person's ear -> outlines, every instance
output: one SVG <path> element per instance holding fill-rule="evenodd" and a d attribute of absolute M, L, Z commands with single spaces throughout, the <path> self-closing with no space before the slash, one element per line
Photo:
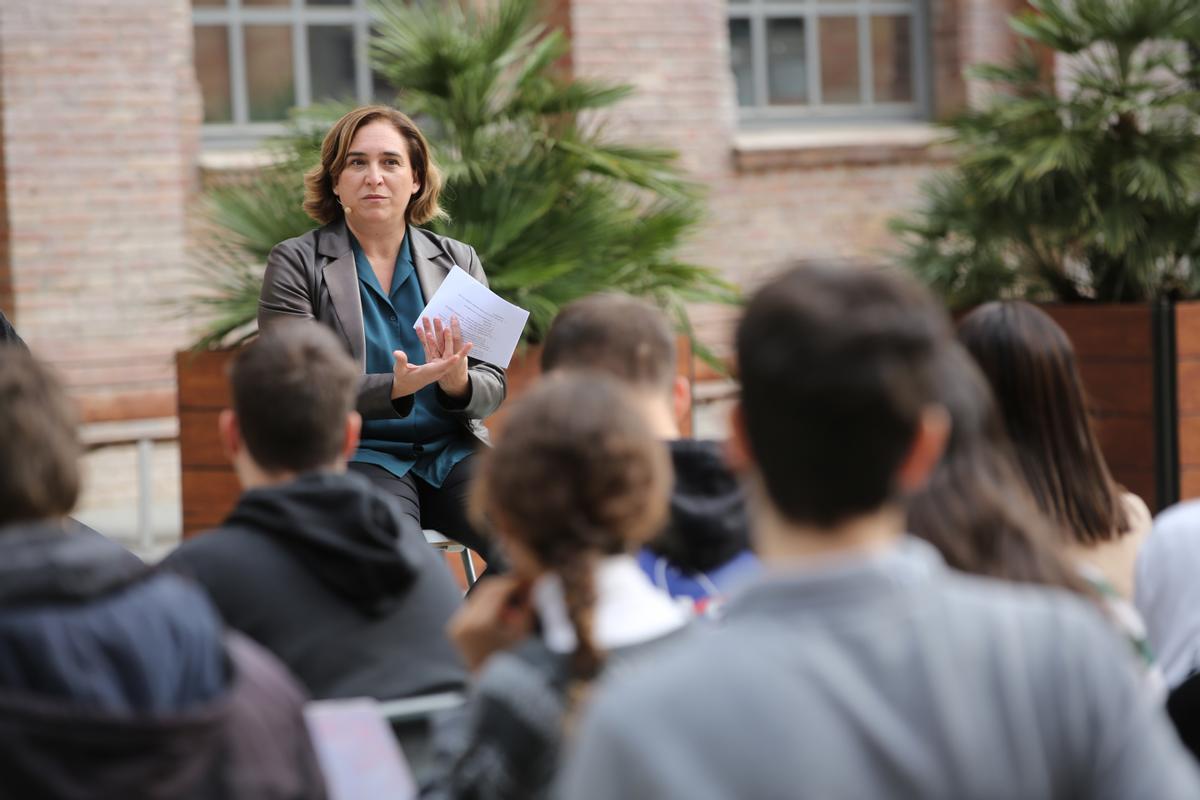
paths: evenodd
<path fill-rule="evenodd" d="M 348 461 L 357 448 L 359 443 L 362 425 L 362 417 L 357 411 L 351 411 L 346 418 L 344 436 L 344 441 L 341 450 L 341 456 L 344 461 Z"/>
<path fill-rule="evenodd" d="M 909 450 L 896 472 L 896 485 L 903 493 L 910 493 L 918 490 L 924 485 L 944 454 L 951 430 L 951 420 L 945 408 L 938 406 L 929 406 L 922 411 Z"/>
<path fill-rule="evenodd" d="M 685 428 L 685 423 L 688 419 L 692 408 L 692 393 L 691 384 L 687 377 L 678 374 L 673 380 L 672 389 L 672 398 L 675 420 L 681 429 Z"/>
<path fill-rule="evenodd" d="M 729 428 L 730 433 L 725 443 L 725 459 L 731 471 L 741 474 L 751 471 L 754 466 L 754 460 L 751 452 L 745 423 L 744 410 L 740 402 L 736 402 L 730 411 Z"/>
<path fill-rule="evenodd" d="M 223 453 L 229 461 L 233 462 L 244 449 L 244 443 L 242 439 L 236 413 L 231 409 L 224 409 L 218 415 L 218 435 Z"/>

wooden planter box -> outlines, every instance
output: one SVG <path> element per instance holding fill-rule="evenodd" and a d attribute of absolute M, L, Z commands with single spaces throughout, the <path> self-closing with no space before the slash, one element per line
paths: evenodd
<path fill-rule="evenodd" d="M 1180 500 L 1200 496 L 1200 302 L 1169 303 L 1164 301 L 1150 304 L 1046 305 L 1041 307 L 1063 327 L 1075 347 L 1101 445 L 1115 479 L 1145 500 L 1156 511 Z"/>
<path fill-rule="evenodd" d="M 218 350 L 197 353 L 183 352 L 176 355 L 180 433 L 181 495 L 184 538 L 219 525 L 233 508 L 241 492 L 235 473 L 222 451 L 217 433 L 217 419 L 220 411 L 232 406 L 227 370 L 235 350 Z M 530 346 L 517 351 L 507 372 L 507 398 L 500 410 L 485 422 L 494 435 L 500 435 L 509 405 L 536 381 L 540 373 L 540 347 Z M 692 373 L 691 351 L 687 339 L 681 337 L 679 345 L 680 374 L 690 377 Z M 691 434 L 691 422 L 691 418 L 680 420 L 684 435 Z"/>
<path fill-rule="evenodd" d="M 232 406 L 227 370 L 236 350 L 215 350 L 200 352 L 185 351 L 176 354 L 181 478 L 182 525 L 184 538 L 219 525 L 232 509 L 241 491 L 235 472 L 222 450 L 217 433 L 217 421 L 220 411 Z"/>

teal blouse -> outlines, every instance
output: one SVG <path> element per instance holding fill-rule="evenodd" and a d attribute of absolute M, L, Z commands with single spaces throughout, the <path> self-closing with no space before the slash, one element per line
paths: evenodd
<path fill-rule="evenodd" d="M 451 469 L 474 451 L 474 440 L 465 431 L 461 422 L 448 413 L 435 383 L 417 391 L 412 412 L 404 419 L 364 420 L 359 446 L 351 460 L 380 466 L 398 478 L 411 471 L 433 487 L 440 487 Z M 358 241 L 350 235 L 359 282 L 365 337 L 365 365 L 367 373 L 391 373 L 394 363 L 393 350 L 402 350 L 414 366 L 425 363 L 424 351 L 413 325 L 425 305 L 406 233 L 396 262 L 390 290 L 385 295 Z"/>

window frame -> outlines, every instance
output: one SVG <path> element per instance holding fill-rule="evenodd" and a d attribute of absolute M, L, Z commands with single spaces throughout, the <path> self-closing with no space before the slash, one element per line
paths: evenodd
<path fill-rule="evenodd" d="M 932 77 L 928 7 L 928 0 L 740 0 L 727 0 L 726 43 L 730 47 L 729 24 L 735 20 L 748 20 L 750 31 L 751 76 L 756 104 L 744 107 L 740 103 L 734 82 L 734 101 L 740 126 L 750 128 L 816 123 L 920 121 L 932 118 Z M 873 54 L 871 47 L 871 18 L 885 16 L 909 16 L 913 101 L 901 103 L 875 103 L 874 98 Z M 820 35 L 819 20 L 823 17 L 857 18 L 859 88 L 862 103 L 822 104 Z M 769 88 L 767 49 L 767 20 L 780 19 L 802 19 L 804 26 L 806 92 L 812 103 L 772 106 L 768 104 Z"/>
<path fill-rule="evenodd" d="M 329 26 L 352 28 L 353 38 L 355 100 L 360 104 L 370 103 L 374 92 L 373 78 L 368 55 L 370 29 L 374 20 L 366 0 L 351 0 L 349 5 L 333 6 L 308 5 L 306 0 L 289 0 L 288 5 L 247 7 L 242 0 L 226 0 L 223 6 L 192 6 L 191 22 L 193 32 L 199 27 L 224 26 L 226 30 L 229 65 L 231 122 L 202 122 L 202 144 L 206 147 L 237 147 L 254 146 L 265 138 L 285 133 L 287 121 L 253 122 L 249 116 L 250 106 L 245 47 L 245 28 L 254 25 L 289 27 L 291 32 L 293 84 L 296 99 L 293 108 L 305 108 L 313 103 L 308 40 L 310 27 Z"/>

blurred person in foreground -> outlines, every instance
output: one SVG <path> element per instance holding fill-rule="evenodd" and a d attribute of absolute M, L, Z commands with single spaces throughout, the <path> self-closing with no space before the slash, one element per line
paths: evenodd
<path fill-rule="evenodd" d="M 324 786 L 302 717 L 303 692 L 269 654 L 241 636 L 223 634 L 221 621 L 201 590 L 175 576 L 147 569 L 134 555 L 100 536 L 79 531 L 65 521 L 80 492 L 79 447 L 72 407 L 60 383 L 23 348 L 0 344 L 0 793 L 3 797 L 75 800 L 94 798 L 296 800 L 325 798 Z"/>
<path fill-rule="evenodd" d="M 648 302 L 627 295 L 610 293 L 589 296 L 565 306 L 554 319 L 543 343 L 542 366 L 545 373 L 568 369 L 591 369 L 611 376 L 620 381 L 657 438 L 667 443 L 673 467 L 669 514 L 664 528 L 638 552 L 638 563 L 656 585 L 674 597 L 689 597 L 701 611 L 759 574 L 761 566 L 751 551 L 743 491 L 725 464 L 721 442 L 682 438 L 678 420 L 689 414 L 691 398 L 688 380 L 677 374 L 675 337 L 663 313 Z"/>
<path fill-rule="evenodd" d="M 1150 644 L 1162 669 L 1168 692 L 1167 709 L 1183 741 L 1196 756 L 1200 759 L 1200 579 L 1200 500 L 1190 500 L 1166 509 L 1154 521 L 1153 528 L 1140 552 L 1137 564 L 1136 604 L 1145 621 Z"/>
<path fill-rule="evenodd" d="M 984 373 L 994 393 L 1021 472 L 1042 512 L 1057 525 L 1064 553 L 1077 571 L 1105 601 L 1110 615 L 1142 659 L 1160 695 L 1163 689 L 1142 617 L 1134 605 L 1136 555 L 1151 529 L 1151 514 L 1143 501 L 1113 480 L 1090 420 L 1073 346 L 1061 327 L 1041 309 L 1022 301 L 990 302 L 969 313 L 959 324 L 958 337 Z"/>
<path fill-rule="evenodd" d="M 617 383 L 601 375 L 550 375 L 514 406 L 496 448 L 485 457 L 473 498 L 476 513 L 489 517 L 512 564 L 512 574 L 479 583 L 451 625 L 451 635 L 476 675 L 467 706 L 439 726 L 437 738 L 443 777 L 428 788 L 423 797 L 533 799 L 547 797 L 559 763 L 560 744 L 592 681 L 610 666 L 648 657 L 684 634 L 690 614 L 652 585 L 632 556 L 660 527 L 666 515 L 670 475 L 668 455 Z"/>
<path fill-rule="evenodd" d="M 1133 601 L 1136 555 L 1151 526 L 1151 516 L 1143 501 L 1114 482 L 1092 426 L 1073 347 L 1062 328 L 1042 310 L 1024 301 L 990 302 L 972 311 L 960 322 L 957 336 L 980 367 L 991 386 L 1023 474 L 1043 512 L 1058 525 L 1065 537 L 1064 545 L 1083 575 L 1103 591 Z"/>
<path fill-rule="evenodd" d="M 165 560 L 166 565 L 196 579 L 208 592 L 227 623 L 267 647 L 287 665 L 317 699 L 363 696 L 388 699 L 461 688 L 466 671 L 443 631 L 462 598 L 439 553 L 427 545 L 420 526 L 388 495 L 362 476 L 346 471 L 346 462 L 358 442 L 360 417 L 353 409 L 357 369 L 333 333 L 315 323 L 299 321 L 271 328 L 235 357 L 230 376 L 234 406 L 219 415 L 219 437 L 245 491 L 221 527 L 187 540 Z"/>
<path fill-rule="evenodd" d="M 1200 778 L 1161 711 L 1145 702 L 1119 641 L 1088 602 L 1064 591 L 1004 582 L 950 571 L 931 545 L 905 535 L 905 498 L 920 487 L 938 462 L 949 432 L 949 417 L 938 401 L 935 369 L 952 333 L 946 315 L 913 280 L 895 273 L 814 266 L 791 271 L 765 285 L 749 304 L 737 333 L 737 355 L 743 395 L 732 417 L 731 455 L 747 478 L 757 550 L 769 575 L 727 604 L 723 622 L 596 689 L 563 774 L 562 796 L 572 798 L 736 798 L 801 796 L 829 798 L 1194 798 L 1200 790 Z"/>

